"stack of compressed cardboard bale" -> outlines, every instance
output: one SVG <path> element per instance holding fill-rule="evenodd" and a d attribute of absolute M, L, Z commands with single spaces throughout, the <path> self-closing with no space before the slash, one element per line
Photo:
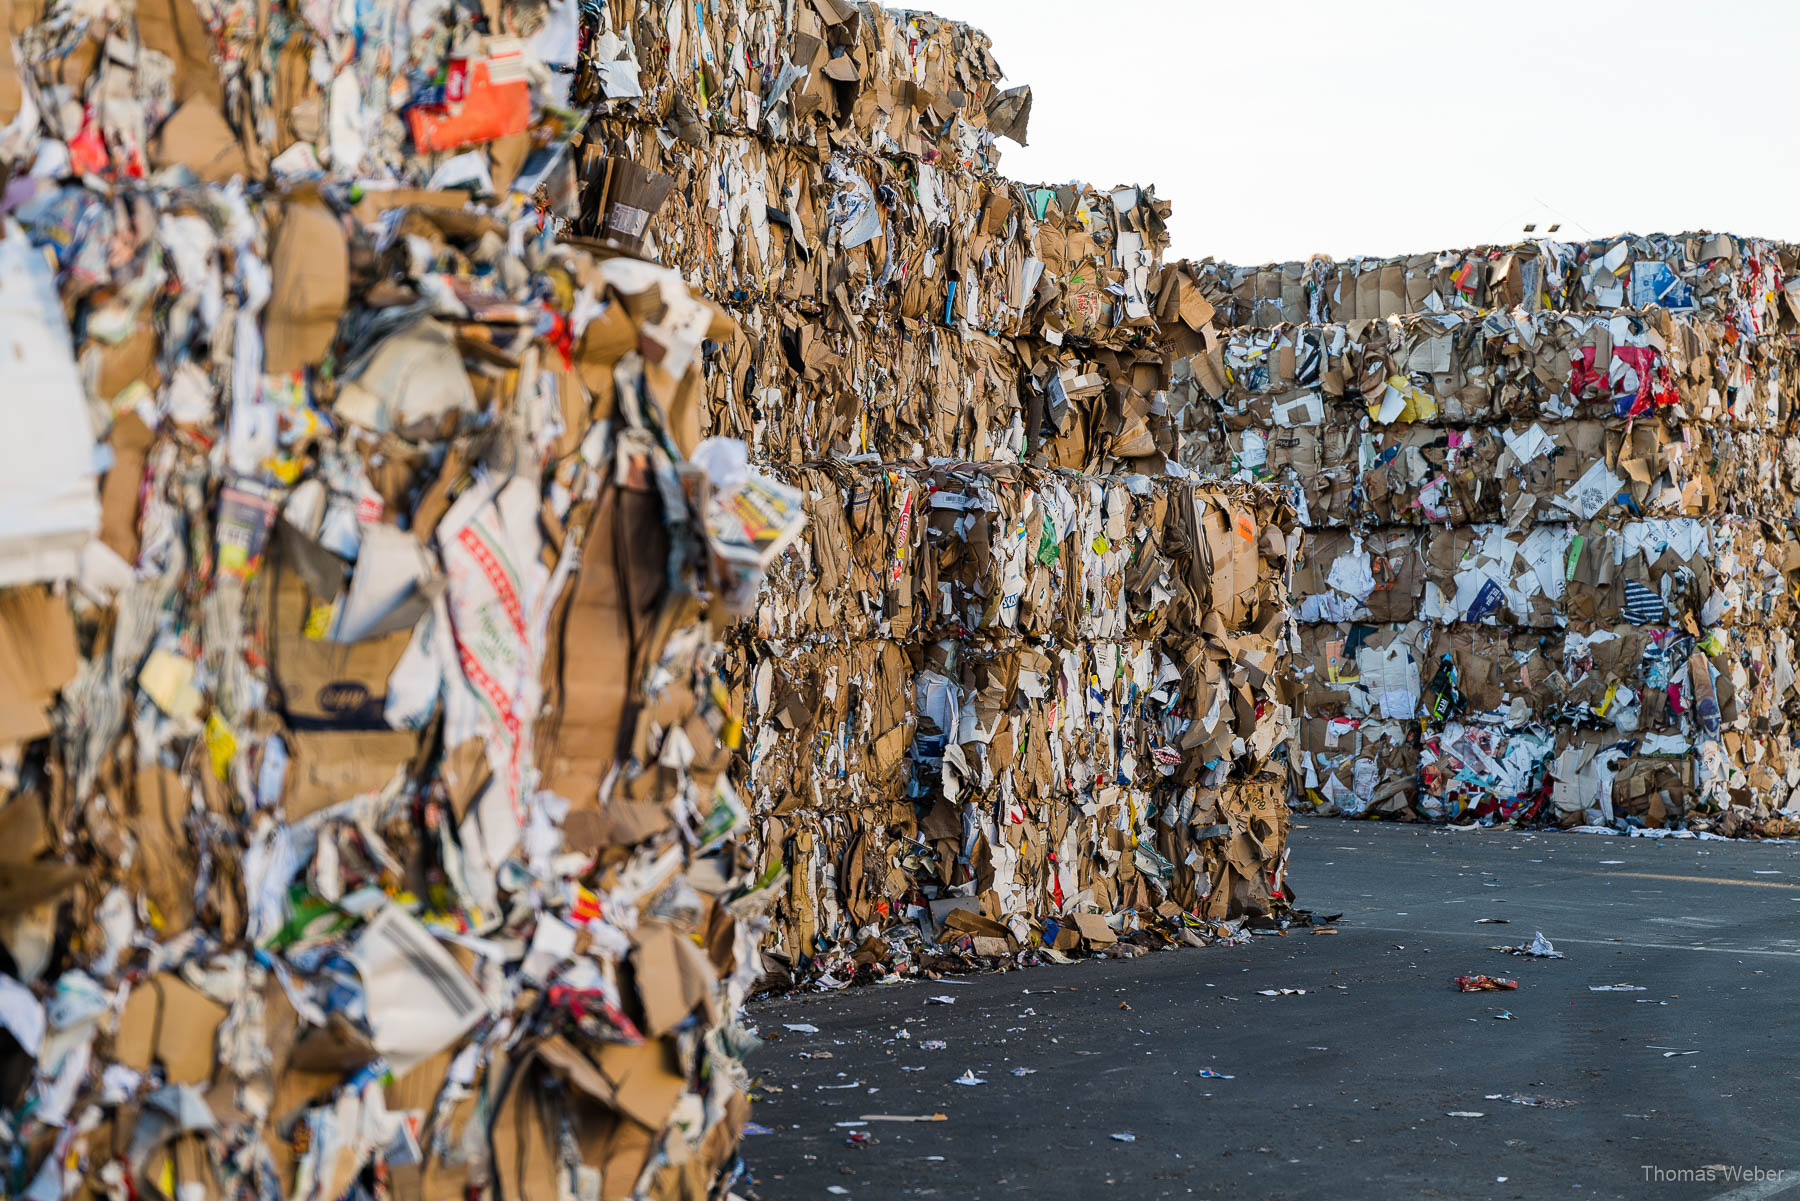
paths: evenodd
<path fill-rule="evenodd" d="M 1796 248 L 1788 244 L 1716 233 L 1618 237 L 1577 244 L 1550 239 L 1390 258 L 1360 258 L 1337 263 L 1320 255 L 1303 262 L 1241 267 L 1207 261 L 1183 265 L 1217 308 L 1220 327 L 1271 328 L 1282 324 L 1383 319 L 1398 315 L 1521 308 L 1528 312 L 1598 312 L 1655 306 L 1742 322 L 1753 332 L 1791 331 L 1800 315 L 1800 288 L 1795 282 Z"/>
<path fill-rule="evenodd" d="M 1300 723 L 1295 789 L 1310 805 L 1336 811 L 1460 820 L 1496 818 L 1772 835 L 1800 830 L 1793 630 L 1800 447 L 1794 433 L 1800 280 L 1794 247 L 1716 234 L 1563 245 L 1553 242 L 1392 260 L 1247 269 L 1193 267 L 1221 314 L 1216 345 L 1192 362 L 1194 402 L 1217 413 L 1218 435 L 1186 443 L 1189 465 L 1289 485 L 1310 532 L 1295 575 Z"/>
<path fill-rule="evenodd" d="M 102 12 L 59 0 L 11 7 L 17 50 L 0 74 L 4 297 L 17 391 L 35 402 L 0 471 L 4 888 L 0 924 L 7 1194 L 337 1197 L 356 1192 L 699 1196 L 727 1179 L 744 1116 L 739 1009 L 767 944 L 799 976 L 898 957 L 916 918 L 981 954 L 1113 939 L 1276 906 L 1282 885 L 1285 596 L 1293 513 L 1266 490 L 1188 480 L 1165 406 L 1170 348 L 1195 342 L 1210 315 L 1193 280 L 1160 270 L 1165 207 L 1145 189 L 1022 188 L 993 175 L 995 134 L 1023 137 L 1030 93 L 1002 90 L 980 34 L 933 18 L 823 0 L 716 7 L 510 3 L 303 9 L 146 0 Z M 845 728 L 882 736 L 837 747 L 881 770 L 863 795 L 821 766 Z M 803 510 L 836 518 L 762 598 L 761 575 L 803 526 Z M 770 637 L 724 655 L 720 632 L 752 609 Z M 836 557 L 844 571 L 826 586 L 803 573 Z"/>
<path fill-rule="evenodd" d="M 1163 278 L 1166 207 L 1147 188 L 1025 187 L 997 175 L 996 135 L 1024 139 L 1030 91 L 1004 90 L 982 34 L 932 16 L 827 0 L 646 13 L 595 5 L 575 94 L 595 104 L 577 163 L 586 191 L 568 215 L 580 231 L 636 235 L 738 317 L 739 338 L 719 348 L 709 376 L 713 431 L 739 438 L 809 494 L 810 533 L 799 558 L 776 574 L 736 677 L 749 724 L 744 786 L 764 854 L 791 874 L 769 947 L 771 969 L 814 981 L 846 980 L 860 965 L 916 966 L 918 931 L 965 934 L 986 952 L 1104 943 L 1153 924 L 1173 938 L 1188 925 L 1276 906 L 1286 830 L 1277 800 L 1288 728 L 1284 586 L 1293 513 L 1269 494 L 1184 480 L 1162 400 L 1172 342 L 1197 339 L 1210 314 L 1192 281 Z"/>
<path fill-rule="evenodd" d="M 830 0 L 758 1 L 723 11 L 676 8 L 626 18 L 624 4 L 594 5 L 575 94 L 595 105 L 576 160 L 585 188 L 567 212 L 580 231 L 630 231 L 739 318 L 740 336 L 722 350 L 711 383 L 715 429 L 745 438 L 760 459 L 800 463 L 869 453 L 887 462 L 939 457 L 1008 462 L 1032 457 L 1087 471 L 1160 469 L 1164 452 L 1150 427 L 1163 362 L 1153 304 L 1168 207 L 1145 188 L 1025 187 L 997 175 L 996 135 L 1024 138 L 1029 89 L 1000 90 L 998 69 L 979 31 L 926 15 Z"/>
<path fill-rule="evenodd" d="M 243 10 L 146 0 L 120 11 L 14 5 L 18 56 L 0 79 L 8 329 L 33 422 L 7 449 L 0 603 L 6 670 L 4 973 L 5 1192 L 28 1196 L 403 1193 L 699 1195 L 725 1176 L 744 1117 L 738 1006 L 758 975 L 761 935 L 798 970 L 959 895 L 985 911 L 945 926 L 991 943 L 1105 941 L 1137 926 L 1266 908 L 1278 887 L 1285 818 L 1274 801 L 1289 513 L 1263 490 L 1054 473 L 1162 468 L 1159 332 L 1148 301 L 1167 209 L 1143 190 L 1021 189 L 992 176 L 994 133 L 1022 136 L 1030 93 L 999 91 L 983 38 L 963 26 L 824 0 L 718 10 L 517 3 L 474 9 Z M 717 637 L 801 525 L 801 504 L 867 534 L 861 547 L 815 537 L 800 561 L 846 568 L 814 601 L 791 567 L 757 614 L 782 636 L 727 661 Z M 851 721 L 881 731 L 878 803 L 795 752 Z M 883 580 L 881 620 L 838 642 L 857 570 Z M 726 769 L 753 705 L 755 824 Z M 751 465 L 789 461 L 794 491 Z M 1018 605 L 987 603 L 1017 578 Z"/>
<path fill-rule="evenodd" d="M 1285 863 L 1284 751 L 1292 726 L 1281 692 L 1291 514 L 1267 489 L 1149 477 L 1101 477 L 990 463 L 911 468 L 843 464 L 798 470 L 789 478 L 812 497 L 802 551 L 772 574 L 742 678 L 751 733 L 746 792 L 763 846 L 787 863 L 793 883 L 767 950 L 787 970 L 823 982 L 917 966 L 917 927 L 967 934 L 976 953 L 1007 955 L 1042 943 L 1054 950 L 1104 946 L 1130 934 L 1180 942 L 1223 918 L 1277 909 Z"/>
<path fill-rule="evenodd" d="M 119 7 L 17 4 L 0 89 L 0 292 L 10 419 L 0 461 L 0 1158 L 0 1195 L 23 1197 L 205 1197 L 700 1196 L 728 1177 L 747 1112 L 740 1005 L 760 974 L 758 948 L 775 887 L 737 839 L 747 819 L 723 771 L 741 723 L 718 679 L 719 632 L 754 600 L 763 564 L 797 532 L 799 496 L 746 468 L 742 444 L 702 439 L 704 342 L 730 343 L 733 321 L 663 265 L 561 242 L 528 197 L 570 162 L 572 122 L 559 106 L 578 41 L 574 7 L 280 9 L 148 0 Z"/>

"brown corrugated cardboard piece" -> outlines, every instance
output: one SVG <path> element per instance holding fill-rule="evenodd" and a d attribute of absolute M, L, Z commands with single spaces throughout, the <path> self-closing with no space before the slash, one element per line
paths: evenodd
<path fill-rule="evenodd" d="M 0 592 L 0 746 L 42 736 L 52 730 L 47 711 L 57 692 L 72 680 L 79 668 L 75 631 L 66 603 L 45 588 L 18 588 Z"/>
<path fill-rule="evenodd" d="M 348 297 L 348 256 L 338 219 L 311 193 L 299 192 L 288 198 L 270 250 L 271 292 L 265 324 L 265 372 L 276 375 L 292 372 L 321 359 L 331 344 Z"/>

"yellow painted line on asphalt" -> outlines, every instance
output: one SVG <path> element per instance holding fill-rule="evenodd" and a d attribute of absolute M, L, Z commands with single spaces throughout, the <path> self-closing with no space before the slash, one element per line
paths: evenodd
<path fill-rule="evenodd" d="M 1610 872 L 1603 875 L 1611 876 L 1738 886 L 1763 887 L 1794 890 L 1800 888 L 1800 883 L 1768 881 L 1751 881 L 1701 876 L 1632 872 Z"/>

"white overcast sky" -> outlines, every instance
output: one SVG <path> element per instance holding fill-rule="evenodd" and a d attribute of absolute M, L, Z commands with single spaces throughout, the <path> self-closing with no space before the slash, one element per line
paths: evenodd
<path fill-rule="evenodd" d="M 1800 111 L 1800 0 L 1033 0 L 913 0 L 913 5 L 984 28 L 1010 85 L 1029 83 L 1035 93 L 1028 148 L 1002 141 L 1002 171 L 1025 182 L 1152 183 L 1174 206 L 1171 227 L 1175 254 L 1247 264 L 1323 253 L 1387 255 L 1517 239 L 1525 221 L 1562 221 L 1561 238 L 1706 229 L 1800 240 Z"/>

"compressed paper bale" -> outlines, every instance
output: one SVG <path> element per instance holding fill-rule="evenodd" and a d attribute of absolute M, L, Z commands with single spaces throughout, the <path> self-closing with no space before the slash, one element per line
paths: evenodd
<path fill-rule="evenodd" d="M 748 645 L 741 663 L 754 756 L 744 789 L 758 815 L 763 856 L 786 867 L 794 881 L 768 950 L 796 980 L 828 980 L 864 970 L 911 972 L 934 947 L 893 941 L 926 906 L 973 903 L 989 927 L 935 932 L 938 946 L 994 953 L 993 928 L 1005 928 L 1013 946 L 1060 945 L 1060 930 L 1086 920 L 1083 946 L 1107 945 L 1096 924 L 1116 919 L 1124 933 L 1174 935 L 1184 923 L 1280 909 L 1270 882 L 1285 843 L 1284 762 L 1293 728 L 1286 699 L 1285 582 L 1291 512 L 1266 490 L 1215 481 L 1061 475 L 1033 467 L 968 464 L 928 470 L 839 466 L 792 475 L 815 493 L 814 510 L 853 515 L 810 527 L 795 561 L 772 574 L 759 614 L 771 642 Z M 810 567 L 859 526 L 871 561 L 899 574 L 912 596 L 868 595 L 851 573 L 823 575 Z M 1217 797 L 1252 786 L 1270 822 L 1226 860 L 1228 818 Z M 896 791 L 865 749 L 884 731 L 910 731 Z M 819 613 L 866 612 L 890 637 L 844 644 L 841 624 Z M 1245 584 L 1270 583 L 1267 594 L 1212 570 L 1227 555 L 1240 555 Z M 863 943 L 868 924 L 892 932 L 872 962 Z M 897 697 L 908 718 L 881 717 Z"/>
<path fill-rule="evenodd" d="M 1781 336 L 1794 314 L 1764 294 L 1737 310 L 1695 258 L 1697 238 L 1531 247 L 1487 278 L 1482 295 L 1512 297 L 1523 309 L 1483 313 L 1468 293 L 1408 288 L 1409 302 L 1441 309 L 1374 326 L 1359 320 L 1291 327 L 1222 329 L 1222 358 L 1239 365 L 1215 401 L 1221 418 L 1251 417 L 1234 437 L 1259 454 L 1253 475 L 1285 482 L 1308 501 L 1301 518 L 1313 529 L 1299 563 L 1300 673 L 1302 723 L 1294 788 L 1300 803 L 1354 813 L 1385 814 L 1349 732 L 1381 709 L 1382 688 L 1349 676 L 1344 646 L 1387 643 L 1393 630 L 1410 629 L 1406 716 L 1424 721 L 1416 778 L 1378 778 L 1403 813 L 1448 820 L 1509 819 L 1775 831 L 1786 828 L 1786 780 L 1760 767 L 1751 724 L 1790 731 L 1795 697 L 1783 629 L 1791 611 L 1786 440 L 1777 416 L 1792 393 L 1793 350 Z M 1315 457 L 1278 458 L 1263 449 L 1297 442 L 1264 401 L 1318 346 L 1323 428 L 1360 438 L 1349 522 L 1338 508 L 1313 507 Z M 1550 753 L 1577 723 L 1645 747 L 1668 772 L 1632 768 L 1621 785 L 1611 763 L 1584 766 Z M 1725 238 L 1705 245 L 1732 257 L 1720 274 L 1750 288 L 1796 256 L 1786 246 Z M 1406 563 L 1378 562 L 1367 546 L 1404 540 L 1419 526 L 1413 593 L 1372 588 L 1377 565 L 1403 579 Z M 1663 308 L 1632 308 L 1632 261 L 1657 280 Z M 1382 279 L 1381 271 L 1355 265 L 1356 280 Z M 1559 303 L 1532 300 L 1541 282 Z"/>
<path fill-rule="evenodd" d="M 507 242 L 531 192 L 438 187 L 438 165 L 401 143 L 361 144 L 360 89 L 307 96 L 251 23 L 174 4 L 109 33 L 139 64 L 182 63 L 173 116 L 142 96 L 159 174 L 144 178 L 142 147 L 96 138 L 77 147 L 68 178 L 34 177 L 9 217 L 7 244 L 41 279 L 52 315 L 102 296 L 74 342 L 42 341 L 51 375 L 95 386 L 82 458 L 105 474 L 48 477 L 0 548 L 0 672 L 12 683 L 0 727 L 12 767 L 0 800 L 0 941 L 22 1023 L 54 1000 L 65 1057 L 40 1064 L 41 1038 L 20 1041 L 6 1065 L 10 1105 L 25 1102 L 18 1187 L 54 1152 L 69 1184 L 161 1192 L 166 1170 L 197 1196 L 314 1186 L 335 1197 L 366 1172 L 449 1193 L 502 1170 L 516 1195 L 569 1178 L 564 1119 L 611 1197 L 705 1191 L 728 1176 L 746 1114 L 739 1022 L 774 886 L 740 850 L 747 815 L 721 774 L 742 724 L 712 673 L 723 633 L 800 520 L 798 495 L 697 441 L 703 339 L 730 338 L 732 323 L 667 267 L 559 241 L 553 227 Z M 19 30 L 37 63 L 67 62 L 59 87 L 123 104 L 112 70 L 63 53 L 66 31 L 51 22 Z M 280 118 L 282 175 L 327 167 L 328 187 L 284 192 L 253 136 Z M 212 51 L 252 79 L 288 79 L 225 108 Z M 483 143 L 496 110 L 477 78 L 456 135 Z M 531 113 L 552 159 L 572 153 L 560 116 Z M 580 37 L 572 24 L 533 50 L 572 63 Z M 383 1166 L 401 1128 L 414 1129 L 423 1157 Z M 503 1165 L 474 1167 L 454 1147 L 504 1146 Z M 343 206 L 369 172 L 403 184 Z M 490 42 L 487 70 L 517 49 Z M 563 1058 L 538 1053 L 552 1031 Z M 558 719 L 536 728 L 546 696 Z"/>

